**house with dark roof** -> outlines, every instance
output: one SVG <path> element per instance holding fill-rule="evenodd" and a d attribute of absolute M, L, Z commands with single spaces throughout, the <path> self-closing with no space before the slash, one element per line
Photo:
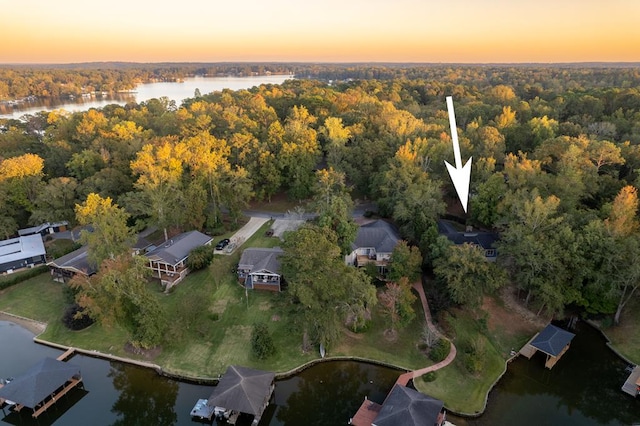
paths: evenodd
<path fill-rule="evenodd" d="M 145 255 L 149 262 L 148 267 L 152 270 L 155 277 L 160 279 L 162 285 L 168 289 L 180 282 L 189 272 L 186 265 L 186 261 L 191 251 L 200 246 L 210 245 L 214 239 L 196 230 L 180 234 L 170 239 L 157 247 L 150 247 Z"/>
<path fill-rule="evenodd" d="M 40 234 L 32 234 L 34 235 L 22 236 L 6 240 L 0 241 L 0 273 L 10 273 L 20 269 L 46 263 L 46 252 L 42 238 Z"/>
<path fill-rule="evenodd" d="M 497 257 L 497 251 L 494 244 L 499 238 L 498 234 L 494 232 L 482 231 L 474 231 L 470 229 L 464 232 L 458 231 L 450 222 L 443 220 L 438 220 L 438 231 L 440 235 L 444 235 L 453 243 L 457 245 L 465 244 L 469 244 L 483 249 L 486 260 L 491 261 L 495 261 Z"/>
<path fill-rule="evenodd" d="M 345 263 L 352 266 L 361 267 L 365 266 L 370 263 L 374 263 L 377 266 L 380 273 L 386 272 L 386 268 L 392 253 L 400 239 L 397 230 L 388 222 L 381 220 L 377 220 L 359 227 L 355 240 L 352 244 L 352 252 L 345 256 Z"/>
<path fill-rule="evenodd" d="M 399 425 L 408 426 L 440 426 L 445 424 L 446 416 L 443 402 L 432 397 L 407 387 L 396 383 L 381 405 L 369 400 L 365 399 L 359 410 L 349 423 L 354 426 L 395 426 Z"/>
<path fill-rule="evenodd" d="M 280 272 L 280 257 L 283 253 L 282 249 L 278 247 L 272 248 L 247 248 L 243 252 L 237 267 L 238 280 L 248 289 L 258 289 L 274 291 L 280 291 L 282 278 Z"/>
<path fill-rule="evenodd" d="M 55 281 L 63 283 L 69 282 L 75 275 L 80 274 L 86 276 L 94 275 L 97 271 L 96 265 L 89 261 L 87 246 L 83 246 L 78 249 L 66 254 L 61 257 L 47 263 L 50 268 L 50 272 L 53 279 Z"/>

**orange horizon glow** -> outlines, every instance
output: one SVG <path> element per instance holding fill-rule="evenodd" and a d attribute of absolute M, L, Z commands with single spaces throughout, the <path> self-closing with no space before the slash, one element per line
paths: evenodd
<path fill-rule="evenodd" d="M 0 20 L 0 37 L 4 42 L 0 51 L 0 63 L 67 63 L 109 61 L 144 62 L 399 62 L 448 63 L 542 63 L 565 62 L 640 62 L 640 2 L 633 0 L 544 0 L 530 2 L 507 0 L 452 0 L 445 2 L 430 2 L 423 0 L 329 0 L 315 4 L 285 0 L 260 1 L 244 0 L 223 4 L 209 1 L 185 0 L 172 5 L 148 0 L 134 1 L 113 0 L 109 3 L 74 0 L 50 1 L 24 0 L 4 7 Z"/>

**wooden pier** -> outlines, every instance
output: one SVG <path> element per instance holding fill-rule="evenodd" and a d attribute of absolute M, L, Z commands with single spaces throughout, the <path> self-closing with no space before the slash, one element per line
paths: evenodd
<path fill-rule="evenodd" d="M 72 347 L 70 347 L 64 353 L 57 357 L 57 360 L 61 361 L 65 361 L 69 358 L 75 354 L 76 349 Z"/>
<path fill-rule="evenodd" d="M 538 351 L 535 347 L 531 345 L 531 342 L 537 337 L 539 333 L 537 333 L 520 349 L 519 354 L 526 357 L 527 359 L 531 359 L 531 357 Z"/>
<path fill-rule="evenodd" d="M 0 406 L 4 405 L 5 401 L 5 399 L 1 398 L 0 399 Z M 4 388 L 4 384 L 0 383 L 0 390 L 3 386 Z"/>
<path fill-rule="evenodd" d="M 635 366 L 631 372 L 629 376 L 622 387 L 622 391 L 634 397 L 638 396 L 638 389 L 640 386 L 640 366 Z"/>

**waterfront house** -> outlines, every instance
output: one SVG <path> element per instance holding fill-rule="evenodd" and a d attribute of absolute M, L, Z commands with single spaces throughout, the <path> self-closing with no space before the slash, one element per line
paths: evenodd
<path fill-rule="evenodd" d="M 484 231 L 473 231 L 471 228 L 464 232 L 458 231 L 450 222 L 443 220 L 438 220 L 438 231 L 440 235 L 444 235 L 453 243 L 457 245 L 468 244 L 481 248 L 484 252 L 485 258 L 488 261 L 495 261 L 497 257 L 497 251 L 494 244 L 499 238 L 498 234 L 494 232 Z"/>
<path fill-rule="evenodd" d="M 69 282 L 72 278 L 78 274 L 86 276 L 90 276 L 96 273 L 97 269 L 96 265 L 89 261 L 88 256 L 88 251 L 87 246 L 83 246 L 78 249 L 64 255 L 47 263 L 50 268 L 50 272 L 53 279 L 55 281 L 63 283 Z"/>
<path fill-rule="evenodd" d="M 377 220 L 359 227 L 355 240 L 352 244 L 352 251 L 345 256 L 345 264 L 362 268 L 371 262 L 377 266 L 379 273 L 384 274 L 393 250 L 399 241 L 399 235 L 395 228 L 388 222 L 381 220 Z"/>
<path fill-rule="evenodd" d="M 46 263 L 46 251 L 40 234 L 31 234 L 33 235 L 22 236 L 6 240 L 0 241 L 0 273 L 11 273 L 17 270 L 28 267 Z"/>
<path fill-rule="evenodd" d="M 186 261 L 191 251 L 197 247 L 210 245 L 214 239 L 196 230 L 180 234 L 166 241 L 162 244 L 156 247 L 150 246 L 145 255 L 148 259 L 148 266 L 153 272 L 154 277 L 159 278 L 163 286 L 168 289 L 177 284 L 190 272 L 186 265 Z"/>
<path fill-rule="evenodd" d="M 277 247 L 273 248 L 248 248 L 244 250 L 240 259 L 237 269 L 238 280 L 248 289 L 259 289 L 273 291 L 280 291 L 282 278 L 280 272 L 280 257 L 283 253 L 282 248 Z"/>

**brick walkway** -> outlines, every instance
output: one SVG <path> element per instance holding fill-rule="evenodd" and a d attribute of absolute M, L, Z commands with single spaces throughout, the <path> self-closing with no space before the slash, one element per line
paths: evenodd
<path fill-rule="evenodd" d="M 427 299 L 421 281 L 413 283 L 413 287 L 419 295 L 423 307 L 426 323 L 431 332 L 441 338 L 450 342 L 450 351 L 447 357 L 442 361 L 436 364 L 400 375 L 395 383 L 399 384 L 406 385 L 410 379 L 415 379 L 427 373 L 438 370 L 447 366 L 455 359 L 457 352 L 455 345 L 438 330 L 433 323 Z"/>

